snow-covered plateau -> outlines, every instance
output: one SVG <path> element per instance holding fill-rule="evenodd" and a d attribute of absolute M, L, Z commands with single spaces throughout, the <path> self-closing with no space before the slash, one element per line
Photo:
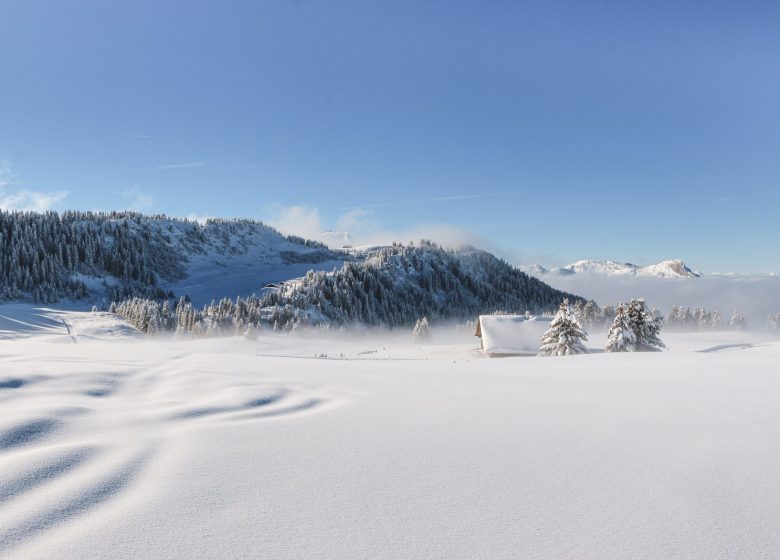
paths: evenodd
<path fill-rule="evenodd" d="M 727 558 L 774 559 L 780 557 L 780 342 L 758 332 L 661 333 L 668 352 L 487 359 L 479 354 L 473 331 L 433 325 L 431 344 L 415 345 L 410 332 L 338 331 L 315 335 L 267 333 L 256 338 L 164 339 L 145 337 L 109 313 L 78 312 L 24 304 L 0 305 L 0 557 L 12 559 L 414 558 L 427 559 L 700 559 Z M 605 334 L 592 334 L 587 344 L 593 351 L 603 346 Z"/>

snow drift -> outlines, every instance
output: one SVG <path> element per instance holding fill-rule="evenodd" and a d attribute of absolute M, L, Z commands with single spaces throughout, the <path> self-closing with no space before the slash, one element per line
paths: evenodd
<path fill-rule="evenodd" d="M 115 317 L 54 310 L 73 325 L 76 336 L 87 324 L 94 337 L 74 343 L 62 327 L 63 344 L 53 343 L 54 333 L 0 342 L 0 558 L 50 559 L 371 558 L 475 559 L 623 558 L 648 559 L 775 558 L 780 547 L 780 473 L 771 467 L 780 453 L 779 375 L 780 344 L 746 333 L 675 334 L 664 338 L 673 351 L 654 354 L 594 354 L 561 358 L 481 359 L 471 331 L 461 331 L 462 343 L 438 344 L 410 346 L 411 336 L 316 338 L 265 334 L 258 342 L 237 338 L 158 343 L 135 335 L 123 343 L 99 338 L 99 324 L 113 329 Z M 30 324 L 19 307 L 13 316 Z"/>

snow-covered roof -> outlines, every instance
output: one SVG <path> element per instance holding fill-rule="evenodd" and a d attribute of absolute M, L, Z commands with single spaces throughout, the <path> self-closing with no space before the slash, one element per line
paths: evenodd
<path fill-rule="evenodd" d="M 546 316 L 502 315 L 480 315 L 477 335 L 482 337 L 482 351 L 488 355 L 510 355 L 537 354 L 541 338 L 548 328 L 552 317 Z"/>

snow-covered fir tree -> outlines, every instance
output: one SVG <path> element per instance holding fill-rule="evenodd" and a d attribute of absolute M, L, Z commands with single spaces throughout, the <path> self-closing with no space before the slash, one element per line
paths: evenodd
<path fill-rule="evenodd" d="M 734 330 L 747 330 L 747 321 L 743 315 L 734 310 L 731 319 L 729 323 L 730 328 Z"/>
<path fill-rule="evenodd" d="M 430 326 L 428 321 L 426 317 L 423 317 L 417 321 L 413 330 L 413 338 L 416 343 L 425 343 L 429 341 L 432 335 Z"/>
<path fill-rule="evenodd" d="M 615 317 L 608 333 L 608 339 L 605 348 L 605 352 L 635 352 L 636 336 L 630 322 L 627 310 L 627 306 L 621 303 L 617 307 Z"/>
<path fill-rule="evenodd" d="M 666 347 L 659 337 L 660 331 L 663 325 L 663 318 L 659 315 L 647 309 L 644 299 L 633 299 L 628 306 L 627 313 L 629 318 L 629 322 L 635 334 L 635 350 L 642 352 L 653 352 L 662 350 Z"/>
<path fill-rule="evenodd" d="M 608 340 L 605 348 L 605 352 L 625 352 L 638 351 L 642 352 L 659 351 L 666 347 L 659 337 L 660 331 L 663 324 L 663 318 L 648 310 L 644 299 L 635 299 L 627 304 L 622 303 L 618 306 L 616 316 L 608 334 Z"/>
<path fill-rule="evenodd" d="M 778 314 L 770 314 L 767 319 L 767 325 L 766 323 L 767 330 L 774 332 L 780 330 L 780 313 Z"/>
<path fill-rule="evenodd" d="M 571 306 L 568 299 L 564 299 L 542 339 L 542 343 L 539 350 L 539 356 L 560 356 L 587 353 L 587 349 L 582 342 L 587 340 L 587 335 L 583 329 L 577 317 L 577 310 L 575 306 Z M 582 308 L 580 307 L 580 316 Z"/>

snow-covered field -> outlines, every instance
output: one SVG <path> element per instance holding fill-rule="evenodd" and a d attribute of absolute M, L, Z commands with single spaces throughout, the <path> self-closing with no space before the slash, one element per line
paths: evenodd
<path fill-rule="evenodd" d="M 779 558 L 780 543 L 780 343 L 752 333 L 664 334 L 671 351 L 657 354 L 602 354 L 555 358 L 482 358 L 471 331 L 436 332 L 432 345 L 415 348 L 409 335 L 335 333 L 328 338 L 267 335 L 254 342 L 243 338 L 151 341 L 111 316 L 6 304 L 0 307 L 0 557 L 18 559 L 233 558 L 648 559 Z M 592 347 L 600 346 L 604 336 L 592 336 Z"/>

